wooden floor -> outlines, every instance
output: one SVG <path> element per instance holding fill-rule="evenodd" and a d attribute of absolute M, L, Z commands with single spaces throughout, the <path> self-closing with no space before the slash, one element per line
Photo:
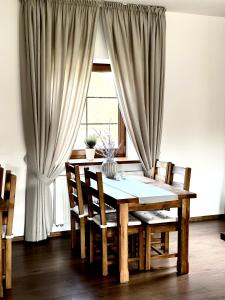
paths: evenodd
<path fill-rule="evenodd" d="M 190 227 L 190 275 L 176 276 L 176 260 L 173 259 L 169 262 L 165 260 L 159 265 L 159 261 L 155 262 L 154 270 L 150 272 L 132 272 L 129 284 L 118 284 L 116 274 L 111 274 L 109 278 L 102 279 L 99 271 L 91 270 L 71 253 L 69 239 L 56 238 L 45 242 L 35 244 L 13 243 L 13 290 L 5 292 L 5 299 L 25 300 L 60 299 L 66 300 L 79 299 L 139 299 L 143 300 L 180 299 L 184 300 L 189 299 L 225 299 L 225 241 L 220 240 L 220 232 L 225 230 L 225 221 L 207 221 L 192 223 Z M 170 239 L 174 240 L 174 236 Z"/>

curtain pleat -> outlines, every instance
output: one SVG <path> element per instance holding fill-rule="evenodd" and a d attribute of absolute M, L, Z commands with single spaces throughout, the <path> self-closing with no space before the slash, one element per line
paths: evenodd
<path fill-rule="evenodd" d="M 20 40 L 22 105 L 24 125 L 24 133 L 27 151 L 27 180 L 25 226 L 25 240 L 30 241 L 37 241 L 46 239 L 52 228 L 52 201 L 49 186 L 62 171 L 65 163 L 70 157 L 78 131 L 85 103 L 88 85 L 91 73 L 97 24 L 99 12 L 99 2 L 86 0 L 21 0 L 20 31 L 21 36 Z"/>

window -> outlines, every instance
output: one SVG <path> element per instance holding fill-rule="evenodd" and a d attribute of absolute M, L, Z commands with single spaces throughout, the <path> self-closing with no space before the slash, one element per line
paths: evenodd
<path fill-rule="evenodd" d="M 75 145 L 75 149 L 72 153 L 72 158 L 85 158 L 85 149 L 84 141 L 86 137 L 100 131 L 103 133 L 108 130 L 109 123 L 110 123 L 111 133 L 116 146 L 120 145 L 117 156 L 125 156 L 126 150 L 126 135 L 125 126 L 121 114 L 119 110 L 118 100 L 113 80 L 111 69 L 109 64 L 93 64 L 93 66 L 85 107 L 81 123 Z M 97 153 L 95 156 L 99 157 Z"/>

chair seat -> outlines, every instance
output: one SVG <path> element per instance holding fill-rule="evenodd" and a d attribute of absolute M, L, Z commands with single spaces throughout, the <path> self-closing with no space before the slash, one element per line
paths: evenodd
<path fill-rule="evenodd" d="M 101 226 L 100 216 L 99 214 L 93 217 L 93 221 L 100 227 L 102 228 L 106 227 L 108 228 L 112 227 L 116 227 L 117 225 L 117 214 L 115 213 L 108 213 L 107 215 L 106 213 L 107 224 L 106 226 L 102 225 Z M 139 220 L 135 217 L 129 214 L 129 217 L 128 226 L 135 226 L 140 225 L 142 224 L 140 220 Z"/>
<path fill-rule="evenodd" d="M 136 217 L 142 221 L 148 224 L 156 224 L 172 222 L 176 222 L 177 220 L 178 219 L 171 216 L 170 215 L 170 211 L 138 211 L 133 213 L 135 216 Z"/>
<path fill-rule="evenodd" d="M 83 208 L 84 206 L 84 214 L 82 215 L 79 214 L 79 208 L 77 204 L 75 207 L 74 207 L 70 209 L 70 211 L 75 213 L 79 218 L 86 217 L 88 216 L 88 205 L 86 204 L 84 204 Z"/>
<path fill-rule="evenodd" d="M 79 215 L 79 209 L 77 205 L 74 207 L 70 209 L 73 212 L 80 218 L 83 217 L 87 217 L 88 215 L 88 205 L 86 204 L 84 204 L 84 213 L 83 215 Z M 116 212 L 116 209 L 115 209 L 109 205 L 107 204 L 105 204 L 106 213 L 109 214 L 107 213 L 112 213 Z M 99 206 L 98 199 L 94 198 L 96 199 L 93 199 L 93 201 L 95 204 L 95 205 Z M 94 213 L 95 215 L 95 212 Z"/>
<path fill-rule="evenodd" d="M 116 212 L 116 209 L 115 209 L 111 206 L 105 203 L 105 213 L 111 213 Z M 93 198 L 93 204 L 99 207 L 99 199 L 98 199 L 94 197 Z"/>

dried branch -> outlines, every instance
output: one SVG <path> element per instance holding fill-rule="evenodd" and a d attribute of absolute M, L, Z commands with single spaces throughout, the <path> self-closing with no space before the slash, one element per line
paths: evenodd
<path fill-rule="evenodd" d="M 109 123 L 108 130 L 104 132 L 104 135 L 100 129 L 99 131 L 95 130 L 97 137 L 100 141 L 102 145 L 102 148 L 101 145 L 97 145 L 96 149 L 96 153 L 102 156 L 108 160 L 113 160 L 116 155 L 118 152 L 120 146 L 120 144 L 118 148 L 115 148 L 115 143 L 112 138 L 111 131 L 111 123 Z"/>

